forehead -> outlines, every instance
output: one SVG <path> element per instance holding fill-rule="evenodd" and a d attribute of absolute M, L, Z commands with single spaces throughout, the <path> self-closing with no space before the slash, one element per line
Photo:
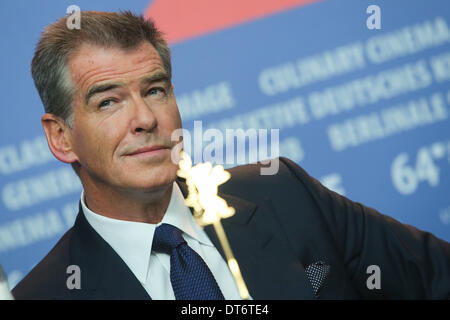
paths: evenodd
<path fill-rule="evenodd" d="M 88 44 L 84 44 L 70 57 L 68 65 L 72 79 L 79 90 L 84 91 L 88 90 L 93 84 L 109 80 L 120 80 L 126 82 L 132 81 L 138 79 L 141 75 L 150 73 L 157 70 L 164 71 L 163 63 L 156 49 L 148 42 L 144 42 L 135 48 L 125 50 L 116 47 L 106 48 Z"/>

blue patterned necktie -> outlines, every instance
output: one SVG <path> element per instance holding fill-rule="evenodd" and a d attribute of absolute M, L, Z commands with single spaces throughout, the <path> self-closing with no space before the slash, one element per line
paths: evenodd
<path fill-rule="evenodd" d="M 192 249 L 187 244 L 183 238 L 179 229 L 171 225 L 163 223 L 156 228 L 153 240 L 152 251 L 165 253 L 170 255 L 170 277 L 173 290 L 177 300 L 225 300 L 217 283 L 208 267 L 201 257 Z"/>

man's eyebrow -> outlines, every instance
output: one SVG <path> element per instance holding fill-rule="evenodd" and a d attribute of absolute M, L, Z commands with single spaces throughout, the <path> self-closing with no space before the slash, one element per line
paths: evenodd
<path fill-rule="evenodd" d="M 114 89 L 121 86 L 121 84 L 117 83 L 107 83 L 103 84 L 95 85 L 89 89 L 85 97 L 85 103 L 88 104 L 90 98 L 95 95 L 106 91 Z"/>
<path fill-rule="evenodd" d="M 92 86 L 88 91 L 85 97 L 85 103 L 88 104 L 90 98 L 95 95 L 99 93 L 100 93 L 120 87 L 123 84 L 117 83 L 104 83 L 106 84 L 101 84 Z M 162 81 L 167 83 L 168 84 L 171 82 L 167 73 L 161 71 L 148 76 L 142 78 L 141 81 L 142 83 L 149 84 Z"/>
<path fill-rule="evenodd" d="M 141 83 L 150 84 L 154 83 L 155 82 L 161 82 L 161 81 L 169 83 L 170 81 L 169 77 L 167 73 L 161 71 L 151 75 L 144 77 L 141 79 Z"/>

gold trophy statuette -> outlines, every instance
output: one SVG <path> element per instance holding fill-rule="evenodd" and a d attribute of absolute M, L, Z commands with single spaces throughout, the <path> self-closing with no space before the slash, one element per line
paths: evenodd
<path fill-rule="evenodd" d="M 226 201 L 217 195 L 218 190 L 218 186 L 229 180 L 231 174 L 224 170 L 223 166 L 217 165 L 213 167 L 210 162 L 200 163 L 192 167 L 192 162 L 190 156 L 182 150 L 180 154 L 179 168 L 176 174 L 180 177 L 185 178 L 188 188 L 188 195 L 185 201 L 186 205 L 193 208 L 195 221 L 202 227 L 212 223 L 225 254 L 229 268 L 233 276 L 242 299 L 248 299 L 249 293 L 240 271 L 238 264 L 233 254 L 220 219 L 232 216 L 235 212 L 234 208 L 227 205 Z"/>

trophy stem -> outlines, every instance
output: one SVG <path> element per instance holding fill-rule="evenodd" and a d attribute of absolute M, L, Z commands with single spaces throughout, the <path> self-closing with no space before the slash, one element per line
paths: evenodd
<path fill-rule="evenodd" d="M 217 221 L 213 223 L 214 228 L 225 254 L 229 268 L 233 276 L 237 286 L 239 292 L 242 299 L 247 300 L 249 296 L 248 290 L 244 281 L 237 262 L 233 254 L 221 222 L 219 218 Z"/>

